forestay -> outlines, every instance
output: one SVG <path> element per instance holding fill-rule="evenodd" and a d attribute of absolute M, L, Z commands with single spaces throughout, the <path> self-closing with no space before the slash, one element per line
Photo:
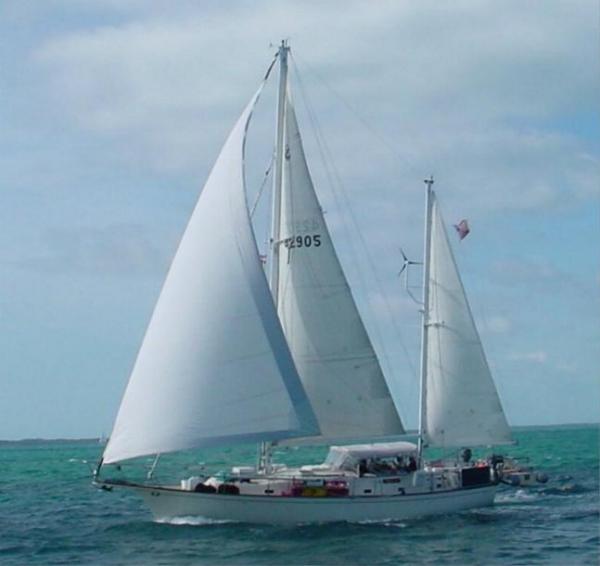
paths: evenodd
<path fill-rule="evenodd" d="M 208 445 L 247 441 L 272 440 L 293 436 L 305 436 L 319 432 L 313 413 L 298 377 L 275 310 L 258 254 L 246 205 L 243 177 L 243 149 L 246 129 L 260 88 L 235 125 L 205 185 L 178 249 L 156 306 L 122 402 L 111 437 L 104 454 L 104 462 L 109 463 L 149 454 L 162 453 Z"/>
<path fill-rule="evenodd" d="M 292 102 L 288 96 L 286 107 L 284 165 L 281 205 L 281 244 L 279 264 L 279 314 L 290 349 L 304 387 L 317 417 L 322 437 L 314 440 L 359 439 L 403 434 L 404 430 L 376 356 L 362 322 L 332 243 L 313 185 L 306 161 Z"/>
<path fill-rule="evenodd" d="M 429 318 L 427 346 L 427 362 L 425 420 L 425 438 L 429 445 L 451 447 L 500 444 L 512 442 L 510 432 L 489 368 L 456 265 L 437 200 L 432 192 L 432 212 L 429 299 Z"/>

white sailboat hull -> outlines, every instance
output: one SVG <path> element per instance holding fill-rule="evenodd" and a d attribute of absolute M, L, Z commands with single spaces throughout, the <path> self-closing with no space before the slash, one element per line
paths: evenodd
<path fill-rule="evenodd" d="M 350 522 L 396 520 L 451 513 L 474 508 L 489 506 L 493 504 L 496 486 L 488 486 L 416 495 L 328 498 L 248 496 L 198 493 L 174 489 L 145 486 L 130 487 L 141 495 L 157 521 L 166 521 L 183 517 L 199 517 L 216 520 L 256 523 L 289 524 L 345 521 Z"/>

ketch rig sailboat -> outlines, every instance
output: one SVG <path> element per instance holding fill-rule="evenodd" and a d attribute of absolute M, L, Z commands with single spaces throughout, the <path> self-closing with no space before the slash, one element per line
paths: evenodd
<path fill-rule="evenodd" d="M 288 46 L 283 41 L 278 51 L 279 80 L 271 235 L 267 277 L 255 239 L 244 185 L 244 153 L 247 129 L 257 100 L 274 64 L 233 128 L 211 172 L 177 250 L 147 330 L 94 481 L 105 489 L 119 487 L 139 493 L 159 520 L 188 516 L 249 522 L 290 523 L 398 519 L 463 510 L 492 504 L 500 472 L 495 461 L 473 463 L 467 457 L 444 463 L 429 463 L 422 457 L 425 446 L 460 448 L 511 443 L 510 433 L 471 314 L 433 189 L 433 179 L 427 180 L 423 296 L 420 410 L 418 444 L 390 440 L 406 433 L 338 259 L 308 169 L 288 83 Z M 106 466 L 131 459 L 204 447 L 261 442 L 257 466 L 238 466 L 220 477 L 190 477 L 173 486 L 106 478 Z M 332 444 L 324 464 L 291 468 L 271 462 L 272 446 L 278 442 Z M 364 439 L 365 444 L 343 445 L 350 439 Z"/>

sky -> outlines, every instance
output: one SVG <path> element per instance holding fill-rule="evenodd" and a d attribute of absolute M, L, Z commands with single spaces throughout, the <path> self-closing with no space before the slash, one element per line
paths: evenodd
<path fill-rule="evenodd" d="M 397 275 L 401 265 L 400 246 L 416 261 L 422 254 L 424 179 L 431 174 L 448 225 L 467 217 L 472 233 L 453 247 L 509 423 L 519 425 L 596 422 L 600 414 L 599 113 L 599 3 L 586 0 L 534 2 L 504 1 L 343 2 L 242 1 L 218 2 L 115 0 L 7 0 L 0 5 L 0 360 L 0 439 L 92 437 L 109 434 L 126 382 L 174 251 L 204 182 L 226 136 L 259 83 L 281 38 L 288 38 L 292 49 L 292 86 L 311 171 L 337 249 L 406 426 L 416 427 L 418 394 L 419 314 Z M 247 184 L 250 197 L 256 194 L 273 146 L 274 80 L 270 80 L 249 133 Z M 325 161 L 316 138 L 313 112 L 328 151 Z M 265 231 L 257 225 L 257 239 L 262 246 Z M 410 284 L 418 285 L 420 273 L 413 271 Z"/>

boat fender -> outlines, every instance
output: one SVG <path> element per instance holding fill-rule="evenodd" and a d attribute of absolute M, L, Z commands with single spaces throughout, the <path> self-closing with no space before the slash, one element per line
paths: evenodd
<path fill-rule="evenodd" d="M 240 492 L 239 487 L 236 486 L 231 484 L 220 484 L 217 491 L 219 494 L 234 495 L 239 495 Z"/>
<path fill-rule="evenodd" d="M 207 485 L 200 483 L 195 486 L 194 491 L 194 492 L 203 493 L 216 493 L 216 490 L 217 491 L 215 487 L 211 485 Z"/>

